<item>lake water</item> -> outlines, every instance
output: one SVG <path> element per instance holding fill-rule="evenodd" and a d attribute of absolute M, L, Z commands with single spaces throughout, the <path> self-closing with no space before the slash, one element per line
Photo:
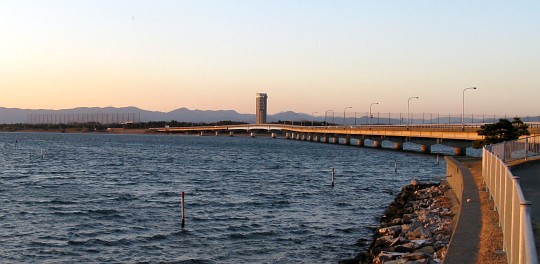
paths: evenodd
<path fill-rule="evenodd" d="M 355 244 L 360 239 L 370 240 L 372 232 L 368 227 L 378 224 L 378 219 L 400 189 L 414 178 L 425 181 L 445 175 L 444 159 L 437 165 L 436 156 L 384 150 L 266 138 L 230 137 L 208 137 L 160 135 L 59 134 L 49 133 L 0 133 L 0 263 L 22 262 L 43 263 L 103 262 L 241 263 L 335 263 L 342 259 L 353 257 L 364 248 Z M 182 230 L 180 226 L 181 192 L 185 192 L 186 227 Z M 331 167 L 335 168 L 336 187 L 330 187 Z M 394 160 L 398 162 L 398 172 L 394 173 Z"/>

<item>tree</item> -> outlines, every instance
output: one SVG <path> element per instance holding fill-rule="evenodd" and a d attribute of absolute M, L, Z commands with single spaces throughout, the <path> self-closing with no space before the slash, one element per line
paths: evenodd
<path fill-rule="evenodd" d="M 528 125 L 522 122 L 520 118 L 515 117 L 512 122 L 506 119 L 499 119 L 499 122 L 491 124 L 486 124 L 481 126 L 481 129 L 477 130 L 478 134 L 484 137 L 483 139 L 474 141 L 473 144 L 473 148 L 481 148 L 486 145 L 498 143 L 506 141 L 513 140 L 517 139 L 522 136 L 530 135 L 528 129 Z"/>

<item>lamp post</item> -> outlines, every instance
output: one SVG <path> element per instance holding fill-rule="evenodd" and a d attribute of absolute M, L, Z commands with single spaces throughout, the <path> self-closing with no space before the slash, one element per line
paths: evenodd
<path fill-rule="evenodd" d="M 314 114 L 318 113 L 316 112 L 312 112 L 312 128 L 314 124 Z"/>
<path fill-rule="evenodd" d="M 344 111 L 343 124 L 345 126 L 346 113 L 346 109 L 351 108 L 353 107 L 345 107 Z"/>
<path fill-rule="evenodd" d="M 473 89 L 473 90 L 478 88 L 475 87 L 468 87 L 470 88 L 465 88 L 463 91 L 462 96 L 463 94 L 462 99 L 462 130 L 464 130 L 464 124 L 465 108 L 465 91 L 468 90 Z"/>
<path fill-rule="evenodd" d="M 407 128 L 409 127 L 410 119 L 410 100 L 413 99 L 419 99 L 419 97 L 410 97 L 408 100 L 408 108 L 407 123 Z"/>
<path fill-rule="evenodd" d="M 371 123 L 372 113 L 371 109 L 372 111 L 372 105 L 379 104 L 378 102 L 376 103 L 372 103 L 370 104 L 369 117 L 369 126 Z"/>
<path fill-rule="evenodd" d="M 333 110 L 327 110 L 325 112 L 325 126 L 327 126 L 327 112 L 331 112 L 330 111 L 333 113 Z"/>

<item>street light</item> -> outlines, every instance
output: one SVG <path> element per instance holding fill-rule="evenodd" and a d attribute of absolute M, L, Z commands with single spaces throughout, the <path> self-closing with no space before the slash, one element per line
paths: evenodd
<path fill-rule="evenodd" d="M 475 87 L 468 87 L 470 88 L 466 88 L 463 90 L 462 103 L 462 130 L 464 130 L 464 124 L 465 108 L 465 101 L 464 97 L 465 95 L 465 91 L 471 89 L 478 89 Z"/>
<path fill-rule="evenodd" d="M 419 97 L 410 97 L 408 100 L 408 108 L 407 123 L 407 128 L 409 127 L 410 119 L 410 100 L 413 99 L 419 99 Z"/>
<path fill-rule="evenodd" d="M 325 112 L 325 126 L 327 126 L 327 120 L 326 122 L 327 118 L 327 112 L 331 112 L 330 111 L 333 113 L 333 110 L 327 110 Z"/>
<path fill-rule="evenodd" d="M 314 114 L 318 113 L 316 112 L 312 112 L 312 128 L 314 124 Z"/>
<path fill-rule="evenodd" d="M 345 126 L 346 113 L 346 109 L 353 108 L 351 107 L 345 107 L 344 111 L 343 124 Z"/>
<path fill-rule="evenodd" d="M 372 105 L 379 104 L 378 102 L 376 103 L 372 103 L 370 104 L 369 117 L 369 124 L 371 124 L 372 113 L 371 109 L 372 111 Z"/>

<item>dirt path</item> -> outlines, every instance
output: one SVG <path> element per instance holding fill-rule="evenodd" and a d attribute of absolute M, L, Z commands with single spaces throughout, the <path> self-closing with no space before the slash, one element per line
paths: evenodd
<path fill-rule="evenodd" d="M 489 199 L 489 195 L 485 190 L 481 174 L 482 174 L 481 161 L 477 161 L 473 162 L 463 162 L 464 165 L 470 170 L 479 189 L 482 215 L 482 226 L 480 236 L 479 250 L 477 260 L 477 264 L 501 264 L 506 263 L 506 255 L 502 250 L 502 243 L 503 237 L 501 228 L 499 227 L 498 212 L 493 210 L 494 208 L 493 201 Z"/>

